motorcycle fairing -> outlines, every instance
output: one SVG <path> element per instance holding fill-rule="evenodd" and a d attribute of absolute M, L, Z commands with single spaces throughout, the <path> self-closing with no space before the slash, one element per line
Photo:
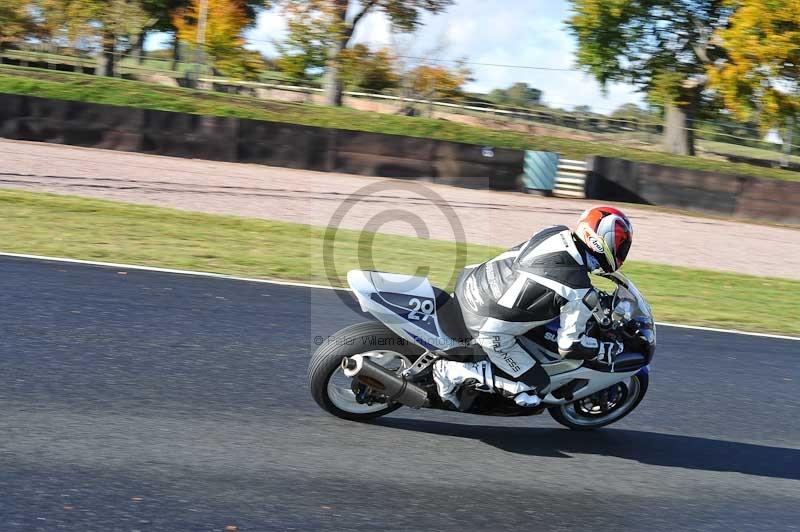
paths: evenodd
<path fill-rule="evenodd" d="M 437 321 L 435 300 L 424 296 L 415 296 L 411 298 L 407 294 L 388 292 L 374 292 L 369 296 L 372 300 L 394 312 L 399 316 L 409 321 L 413 321 L 415 325 L 424 329 L 428 332 L 439 337 L 439 331 Z M 409 305 L 409 301 L 415 301 L 413 305 Z"/>
<path fill-rule="evenodd" d="M 535 328 L 529 331 L 524 335 L 518 337 L 518 341 L 540 364 L 551 364 L 561 361 L 562 359 L 558 352 L 557 336 L 560 325 L 560 318 L 556 318 L 546 324 Z"/>
<path fill-rule="evenodd" d="M 561 361 L 579 365 L 572 370 L 552 372 L 555 368 L 544 367 L 550 376 L 551 382 L 551 392 L 544 399 L 545 404 L 565 404 L 572 401 L 556 398 L 552 393 L 575 379 L 583 379 L 587 381 L 586 385 L 575 392 L 573 400 L 581 399 L 621 381 L 628 379 L 641 370 L 625 372 L 602 372 L 580 365 L 579 361 L 565 360 Z M 559 370 L 566 369 L 563 365 Z"/>
<path fill-rule="evenodd" d="M 436 296 L 434 289 L 427 278 L 422 277 L 362 270 L 351 270 L 347 277 L 348 283 L 358 300 L 362 311 L 370 313 L 400 336 L 429 350 L 445 350 L 460 346 L 458 342 L 444 334 L 438 320 Z"/>

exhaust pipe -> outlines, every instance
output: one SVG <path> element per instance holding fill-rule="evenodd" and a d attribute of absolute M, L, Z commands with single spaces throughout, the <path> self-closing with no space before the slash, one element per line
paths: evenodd
<path fill-rule="evenodd" d="M 413 408 L 429 407 L 428 393 L 422 388 L 410 382 L 404 377 L 389 371 L 362 355 L 356 355 L 352 357 L 344 357 L 341 366 L 346 377 L 354 378 L 366 385 L 385 394 L 390 401 L 395 401 Z"/>

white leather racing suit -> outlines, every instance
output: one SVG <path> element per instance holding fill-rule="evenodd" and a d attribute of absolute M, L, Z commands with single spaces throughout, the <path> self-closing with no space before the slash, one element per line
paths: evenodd
<path fill-rule="evenodd" d="M 475 380 L 482 391 L 496 391 L 513 398 L 521 406 L 536 406 L 549 386 L 549 376 L 516 338 L 533 329 L 560 317 L 557 341 L 559 356 L 573 358 L 594 358 L 602 354 L 603 346 L 597 340 L 586 335 L 587 324 L 592 317 L 597 297 L 590 281 L 586 257 L 593 261 L 591 256 L 580 251 L 570 230 L 562 225 L 540 231 L 527 242 L 508 251 L 483 264 L 467 267 L 457 283 L 455 292 L 468 330 L 486 353 L 491 363 L 464 363 L 439 360 L 434 367 L 434 376 L 440 395 L 458 406 L 456 391 L 463 382 Z"/>

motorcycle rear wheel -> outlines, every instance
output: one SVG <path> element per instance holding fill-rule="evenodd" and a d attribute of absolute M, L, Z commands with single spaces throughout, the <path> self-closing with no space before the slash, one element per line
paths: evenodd
<path fill-rule="evenodd" d="M 312 397 L 322 409 L 340 418 L 353 421 L 367 421 L 388 414 L 403 406 L 398 403 L 375 403 L 371 405 L 359 403 L 351 387 L 351 379 L 345 377 L 340 367 L 343 357 L 377 351 L 386 355 L 371 360 L 389 369 L 398 370 L 400 365 L 411 365 L 425 350 L 403 339 L 385 326 L 376 322 L 368 322 L 346 327 L 325 340 L 311 358 L 308 368 L 308 382 Z"/>
<path fill-rule="evenodd" d="M 548 411 L 553 419 L 562 425 L 574 430 L 591 430 L 603 427 L 618 421 L 632 412 L 643 399 L 647 391 L 649 383 L 649 375 L 645 370 L 634 375 L 627 381 L 623 381 L 590 396 L 565 405 L 551 406 Z M 612 393 L 620 394 L 616 404 L 611 397 Z M 605 401 L 605 411 L 601 408 Z"/>

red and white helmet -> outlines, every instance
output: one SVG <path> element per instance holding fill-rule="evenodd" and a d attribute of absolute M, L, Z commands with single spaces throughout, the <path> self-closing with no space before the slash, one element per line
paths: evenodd
<path fill-rule="evenodd" d="M 611 273 L 619 269 L 627 257 L 632 241 L 633 232 L 631 223 L 625 214 L 616 208 L 604 206 L 587 209 L 579 218 L 575 236 L 584 244 L 588 251 L 600 264 L 600 268 L 607 273 Z"/>

